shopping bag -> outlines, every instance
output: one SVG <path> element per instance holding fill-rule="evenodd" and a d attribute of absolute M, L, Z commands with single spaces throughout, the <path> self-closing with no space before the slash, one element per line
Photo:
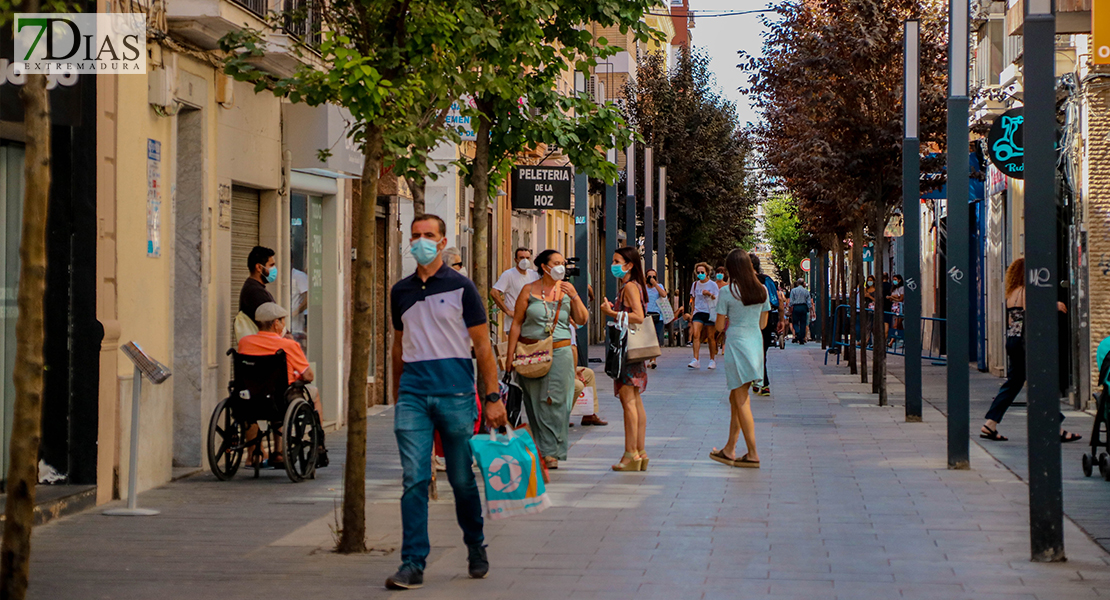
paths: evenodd
<path fill-rule="evenodd" d="M 571 413 L 572 416 L 585 416 L 594 414 L 593 406 L 595 395 L 595 389 L 591 386 L 584 386 L 582 391 L 577 394 Z"/>
<path fill-rule="evenodd" d="M 628 330 L 627 313 L 621 312 L 615 321 L 608 324 L 606 331 L 606 342 L 605 373 L 613 379 L 617 379 L 624 375 L 627 363 L 628 341 Z"/>
<path fill-rule="evenodd" d="M 664 298 L 659 298 L 656 303 L 658 310 L 659 319 L 664 325 L 669 323 L 675 319 L 673 308 L 668 300 Z"/>
<path fill-rule="evenodd" d="M 475 436 L 469 442 L 479 465 L 485 485 L 486 508 L 490 519 L 495 520 L 526 514 L 539 513 L 551 506 L 541 473 L 541 459 L 530 434 L 526 431 L 506 428 L 507 434 L 503 436 L 494 431 L 488 436 L 483 435 Z"/>
<path fill-rule="evenodd" d="M 645 320 L 640 324 L 630 326 L 627 344 L 627 362 L 641 362 L 657 358 L 662 354 L 655 332 L 652 315 L 645 313 Z"/>
<path fill-rule="evenodd" d="M 235 340 L 235 345 L 238 346 L 238 341 L 247 336 L 259 333 L 258 327 L 251 317 L 240 311 L 237 313 L 233 323 L 233 333 Z"/>
<path fill-rule="evenodd" d="M 519 385 L 510 372 L 505 374 L 501 382 L 500 389 L 501 397 L 506 407 L 508 425 L 514 428 L 520 424 L 521 417 L 523 413 L 523 392 Z"/>

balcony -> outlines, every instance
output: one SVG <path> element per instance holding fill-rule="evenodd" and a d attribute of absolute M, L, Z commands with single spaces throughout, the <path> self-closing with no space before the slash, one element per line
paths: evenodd
<path fill-rule="evenodd" d="M 1082 34 L 1091 32 L 1091 13 L 1092 3 L 1096 0 L 1056 0 L 1056 34 Z M 1006 12 L 1006 21 L 1008 25 L 1008 35 L 1021 35 L 1023 31 L 1024 0 L 1018 0 L 1015 2 L 1011 2 Z"/>
<path fill-rule="evenodd" d="M 285 32 L 303 44 L 311 48 L 317 48 L 321 42 L 322 4 L 321 0 L 284 0 L 285 12 L 283 16 L 284 23 L 283 27 Z"/>

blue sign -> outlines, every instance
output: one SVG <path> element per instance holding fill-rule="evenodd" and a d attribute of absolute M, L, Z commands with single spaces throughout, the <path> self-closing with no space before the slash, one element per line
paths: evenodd
<path fill-rule="evenodd" d="M 863 248 L 862 253 L 862 262 L 868 263 L 873 262 L 873 247 L 869 246 Z"/>

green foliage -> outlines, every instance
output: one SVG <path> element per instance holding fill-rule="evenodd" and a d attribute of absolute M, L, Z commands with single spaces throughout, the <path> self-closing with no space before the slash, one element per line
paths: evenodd
<path fill-rule="evenodd" d="M 706 52 L 679 50 L 675 66 L 668 70 L 661 55 L 651 54 L 643 57 L 638 67 L 636 79 L 625 87 L 626 109 L 630 122 L 653 148 L 656 166 L 667 166 L 667 248 L 679 266 L 687 270 L 700 260 L 720 265 L 728 252 L 737 247 L 747 248 L 753 245 L 754 209 L 758 202 L 754 183 L 749 172 L 753 151 L 747 136 L 740 130 L 734 106 L 715 88 Z M 642 187 L 637 195 L 643 197 Z"/>
<path fill-rule="evenodd" d="M 807 257 L 812 241 L 808 233 L 804 232 L 798 214 L 798 208 L 793 199 L 786 195 L 777 195 L 769 198 L 763 202 L 763 220 L 765 241 L 770 244 L 772 251 L 772 261 L 779 272 L 791 280 L 800 273 L 800 262 Z"/>

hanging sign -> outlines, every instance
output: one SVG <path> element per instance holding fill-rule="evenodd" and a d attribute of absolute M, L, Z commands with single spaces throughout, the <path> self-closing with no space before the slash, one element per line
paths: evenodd
<path fill-rule="evenodd" d="M 1019 107 L 1007 111 L 996 118 L 989 131 L 987 149 L 989 158 L 992 164 L 1005 175 L 1017 179 L 1023 179 L 1024 163 L 1023 130 L 1023 108 Z"/>
<path fill-rule="evenodd" d="M 862 262 L 867 263 L 873 262 L 874 258 L 873 251 L 874 251 L 872 246 L 865 246 L 862 250 Z"/>
<path fill-rule="evenodd" d="M 546 166 L 518 166 L 513 168 L 511 176 L 511 204 L 513 209 L 520 210 L 538 209 L 557 210 L 571 210 L 571 191 L 572 171 L 571 167 Z"/>
<path fill-rule="evenodd" d="M 1090 3 L 1091 9 L 1091 17 L 1092 35 L 1091 39 L 1092 55 L 1092 63 L 1097 64 L 1110 64 L 1110 7 L 1105 2 L 1095 1 Z"/>

